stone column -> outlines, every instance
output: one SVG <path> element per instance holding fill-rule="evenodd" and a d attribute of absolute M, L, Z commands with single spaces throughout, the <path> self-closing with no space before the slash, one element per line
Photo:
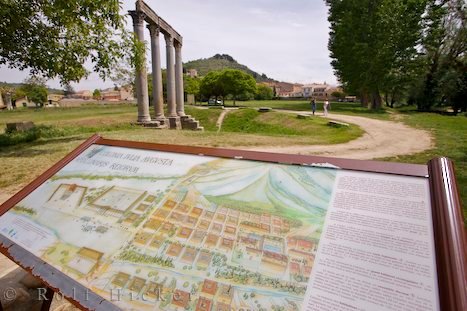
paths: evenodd
<path fill-rule="evenodd" d="M 151 40 L 152 71 L 152 93 L 154 105 L 155 113 L 155 117 L 156 121 L 165 121 L 163 106 L 163 89 L 162 76 L 160 55 L 159 28 L 156 24 L 149 24 L 148 28 L 150 32 Z"/>
<path fill-rule="evenodd" d="M 5 98 L 7 109 L 8 110 L 13 110 L 12 99 L 11 99 L 12 97 L 10 92 L 8 92 L 5 94 Z M 1 93 L 0 95 L 1 97 Z"/>
<path fill-rule="evenodd" d="M 184 109 L 184 97 L 183 74 L 183 68 L 181 51 L 182 47 L 182 44 L 176 41 L 174 45 L 175 47 L 175 71 L 176 93 L 176 109 L 178 116 L 185 116 Z"/>
<path fill-rule="evenodd" d="M 176 111 L 176 101 L 175 78 L 174 55 L 173 37 L 168 34 L 164 34 L 166 43 L 167 68 L 167 102 L 168 106 L 169 128 L 180 128 L 180 121 Z"/>
<path fill-rule="evenodd" d="M 136 73 L 135 86 L 137 98 L 138 110 L 138 116 L 137 123 L 146 123 L 151 121 L 149 110 L 148 83 L 147 85 L 147 69 L 144 63 L 141 68 L 136 68 Z M 145 13 L 138 11 L 130 11 L 133 21 L 134 31 L 138 40 L 144 43 L 144 25 Z"/>

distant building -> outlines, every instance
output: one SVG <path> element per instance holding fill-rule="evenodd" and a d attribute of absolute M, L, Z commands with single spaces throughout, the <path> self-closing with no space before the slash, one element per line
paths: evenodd
<path fill-rule="evenodd" d="M 37 107 L 35 103 L 34 103 L 30 100 L 29 100 L 27 96 L 24 97 L 16 99 L 15 103 L 16 107 L 28 107 L 33 108 Z"/>
<path fill-rule="evenodd" d="M 59 106 L 59 104 L 60 100 L 64 98 L 64 95 L 60 94 L 48 94 L 47 99 L 47 103 L 48 105 Z"/>
<path fill-rule="evenodd" d="M 303 85 L 298 83 L 276 82 L 265 82 L 265 84 L 272 88 L 274 92 L 276 97 L 289 98 L 298 98 L 303 97 L 303 91 L 302 89 Z"/>
<path fill-rule="evenodd" d="M 76 92 L 70 95 L 69 97 L 75 99 L 88 100 L 92 99 L 92 92 L 88 90 L 82 90 L 77 92 Z"/>
<path fill-rule="evenodd" d="M 116 90 L 113 88 L 106 89 L 101 92 L 101 96 L 102 100 L 107 101 L 130 101 L 135 99 L 133 93 L 131 86 L 123 86 Z"/>
<path fill-rule="evenodd" d="M 299 97 L 303 97 L 303 85 L 301 84 L 294 84 L 292 88 L 292 92 L 290 97 L 298 98 Z"/>
<path fill-rule="evenodd" d="M 187 69 L 186 71 L 186 75 L 191 77 L 193 78 L 198 77 L 198 73 L 196 69 Z"/>
<path fill-rule="evenodd" d="M 325 83 L 321 84 L 314 83 L 310 84 L 307 84 L 303 86 L 303 97 L 308 98 L 314 98 L 319 100 L 323 100 L 330 96 L 331 91 L 333 88 L 329 85 Z"/>

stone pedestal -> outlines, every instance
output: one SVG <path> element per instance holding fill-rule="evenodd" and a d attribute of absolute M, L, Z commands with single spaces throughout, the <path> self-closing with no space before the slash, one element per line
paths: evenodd
<path fill-rule="evenodd" d="M 155 121 L 159 122 L 161 126 L 163 126 L 168 127 L 169 126 L 169 122 L 168 118 L 164 117 L 158 117 L 160 118 L 156 118 Z"/>
<path fill-rule="evenodd" d="M 195 130 L 204 130 L 204 128 L 199 125 L 199 121 L 196 120 L 192 117 L 188 115 L 185 115 L 180 117 L 182 129 Z"/>
<path fill-rule="evenodd" d="M 168 124 L 170 129 L 180 129 L 182 128 L 181 123 L 180 117 L 176 116 L 178 117 L 168 117 L 169 124 Z"/>

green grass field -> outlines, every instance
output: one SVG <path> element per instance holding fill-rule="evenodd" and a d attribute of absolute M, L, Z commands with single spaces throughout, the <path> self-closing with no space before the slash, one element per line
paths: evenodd
<path fill-rule="evenodd" d="M 24 184 L 40 174 L 72 150 L 85 139 L 95 133 L 99 133 L 108 138 L 162 143 L 186 145 L 221 147 L 279 146 L 296 145 L 329 144 L 345 142 L 360 136 L 363 132 L 358 126 L 346 128 L 331 128 L 326 125 L 326 121 L 319 118 L 300 120 L 293 114 L 274 112 L 260 114 L 252 109 L 243 109 L 229 113 L 222 129 L 219 133 L 216 122 L 223 110 L 218 109 L 202 109 L 186 106 L 186 113 L 196 118 L 205 128 L 205 132 L 157 130 L 132 125 L 136 118 L 136 105 L 113 105 L 103 106 L 91 105 L 77 108 L 39 109 L 20 109 L 13 111 L 0 111 L 0 182 L 0 191 L 11 193 L 20 189 Z M 3 132 L 7 122 L 31 121 L 40 126 L 36 133 L 27 137 L 23 134 L 6 136 Z"/>
<path fill-rule="evenodd" d="M 236 106 L 241 107 L 259 108 L 260 107 L 269 107 L 275 109 L 303 111 L 311 111 L 310 101 L 306 100 L 266 100 L 262 101 L 236 101 Z M 375 111 L 369 110 L 363 107 L 358 103 L 331 102 L 330 114 L 334 113 L 354 115 L 358 115 L 368 117 L 382 119 L 389 119 L 390 115 L 385 109 Z M 323 102 L 317 102 L 317 112 L 323 112 Z M 225 100 L 225 107 L 233 107 L 233 101 Z M 206 103 L 202 104 L 206 106 Z"/>
<path fill-rule="evenodd" d="M 313 139 L 313 144 L 332 144 L 345 142 L 349 141 L 349 138 L 354 139 L 362 135 L 363 131 L 357 126 L 353 125 L 347 128 L 336 128 L 327 126 L 328 120 L 322 118 L 298 119 L 295 114 L 286 114 L 274 111 L 271 112 L 261 113 L 254 109 L 241 109 L 228 113 L 224 120 L 222 127 L 222 132 L 249 133 L 268 135 L 307 136 Z"/>
<path fill-rule="evenodd" d="M 444 156 L 449 157 L 454 163 L 456 172 L 456 176 L 459 187 L 460 196 L 463 204 L 464 219 L 467 219 L 467 126 L 467 117 L 463 115 L 453 116 L 449 116 L 433 113 L 406 112 L 404 108 L 401 112 L 404 118 L 403 121 L 407 124 L 414 127 L 424 129 L 432 132 L 435 139 L 435 148 L 421 153 L 410 155 L 381 159 L 387 161 L 391 161 L 411 163 L 424 164 L 428 162 L 432 158 Z M 394 133 L 396 136 L 398 133 Z"/>

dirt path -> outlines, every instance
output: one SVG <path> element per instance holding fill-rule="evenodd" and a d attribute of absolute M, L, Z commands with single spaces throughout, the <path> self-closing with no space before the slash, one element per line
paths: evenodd
<path fill-rule="evenodd" d="M 221 130 L 223 121 L 225 117 L 229 111 L 231 109 L 224 109 L 219 116 L 217 122 L 216 120 L 216 125 L 218 129 L 217 128 L 217 132 L 218 134 Z"/>
<path fill-rule="evenodd" d="M 410 127 L 400 122 L 380 120 L 356 116 L 332 114 L 327 117 L 332 120 L 355 124 L 362 128 L 365 132 L 364 136 L 346 143 L 331 145 L 314 145 L 310 146 L 298 145 L 293 145 L 285 147 L 272 146 L 247 148 L 242 148 L 258 151 L 298 154 L 308 154 L 356 159 L 371 159 L 411 154 L 424 151 L 433 147 L 433 140 L 429 132 L 422 130 Z M 284 112 L 298 114 L 303 114 L 303 112 L 280 110 Z"/>

